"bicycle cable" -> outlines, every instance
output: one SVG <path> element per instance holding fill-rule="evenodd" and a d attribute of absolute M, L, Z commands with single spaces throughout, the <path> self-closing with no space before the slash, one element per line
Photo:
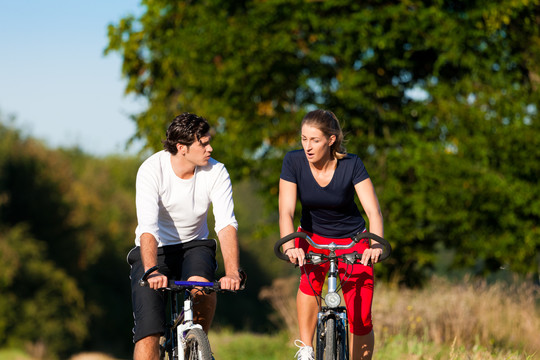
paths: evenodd
<path fill-rule="evenodd" d="M 348 268 L 354 266 L 354 264 L 351 264 L 347 263 L 347 267 L 345 268 L 344 275 L 345 278 L 345 275 L 348 275 L 346 279 L 344 279 L 340 278 L 339 286 L 337 287 L 336 292 L 342 290 L 343 286 L 343 284 L 347 282 L 350 278 L 352 274 L 352 268 L 350 272 Z"/>
<path fill-rule="evenodd" d="M 316 299 L 317 305 L 319 308 L 322 305 L 320 300 L 322 300 L 322 291 L 321 293 L 317 293 L 314 289 L 312 285 L 312 282 L 306 269 L 305 270 L 305 266 L 302 266 L 301 269 L 302 272 L 304 272 L 304 276 L 305 275 L 309 285 Z M 314 265 L 316 264 L 312 264 L 310 265 L 319 266 L 327 262 L 329 262 L 329 260 L 325 260 L 327 261 L 322 261 L 321 263 Z"/>
<path fill-rule="evenodd" d="M 352 275 L 352 268 L 355 264 L 351 264 L 347 261 L 343 261 L 347 264 L 344 273 L 344 278 L 346 274 L 348 276 L 344 279 L 338 276 L 339 280 L 339 285 L 336 289 L 336 293 L 343 289 L 343 284 L 349 280 Z M 322 292 L 320 293 L 316 292 L 313 287 L 312 282 L 307 271 L 303 265 L 301 268 L 301 272 L 303 272 L 307 279 L 312 292 L 315 296 L 317 302 L 317 306 L 321 307 L 321 302 L 319 301 L 323 299 Z M 309 265 L 319 266 L 328 262 L 331 261 L 327 259 L 317 264 L 311 264 Z M 339 275 L 339 270 L 338 273 Z"/>
<path fill-rule="evenodd" d="M 348 276 L 347 277 L 343 279 L 339 276 L 339 285 L 336 289 L 336 293 L 342 290 L 343 286 L 343 284 L 347 282 L 350 278 L 352 275 L 352 267 L 355 265 L 349 263 L 345 261 L 347 265 L 344 272 L 344 278 L 346 274 Z M 311 280 L 307 271 L 304 267 L 301 267 L 301 271 L 305 274 L 313 294 L 315 295 L 318 307 L 322 305 L 321 304 L 319 300 L 322 299 L 322 293 L 317 293 L 313 288 Z M 318 266 L 329 262 L 329 260 L 325 260 L 318 264 L 310 264 L 313 265 Z"/>

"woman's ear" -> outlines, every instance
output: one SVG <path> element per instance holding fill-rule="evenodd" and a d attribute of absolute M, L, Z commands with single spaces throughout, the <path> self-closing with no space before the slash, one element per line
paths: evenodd
<path fill-rule="evenodd" d="M 331 135 L 329 138 L 329 146 L 331 146 L 335 143 L 336 137 L 335 135 Z"/>

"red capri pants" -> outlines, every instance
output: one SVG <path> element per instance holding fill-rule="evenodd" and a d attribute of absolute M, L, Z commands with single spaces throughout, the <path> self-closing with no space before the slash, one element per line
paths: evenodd
<path fill-rule="evenodd" d="M 361 264 L 348 265 L 342 262 L 338 262 L 339 274 L 344 299 L 348 314 L 348 318 L 351 332 L 356 335 L 365 335 L 371 332 L 373 327 L 372 322 L 371 312 L 374 284 L 373 268 L 369 266 L 365 266 Z M 315 296 L 321 293 L 325 278 L 329 268 L 329 263 L 316 265 L 306 264 L 302 269 L 299 290 L 306 295 Z M 329 244 L 333 242 L 339 245 L 344 244 L 350 244 L 351 238 L 339 239 L 326 238 L 300 229 L 298 230 L 308 234 L 317 244 Z M 311 246 L 307 241 L 302 238 L 295 239 L 295 246 L 303 249 L 305 253 L 311 251 L 318 253 L 328 254 L 329 250 L 318 249 Z M 369 239 L 363 239 L 351 249 L 343 250 L 336 250 L 336 255 L 357 251 L 358 253 L 362 253 L 365 249 L 369 248 Z"/>

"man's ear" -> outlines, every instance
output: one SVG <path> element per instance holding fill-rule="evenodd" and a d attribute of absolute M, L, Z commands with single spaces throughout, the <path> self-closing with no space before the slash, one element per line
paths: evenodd
<path fill-rule="evenodd" d="M 177 151 L 179 154 L 184 155 L 185 153 L 185 146 L 179 143 L 176 144 Z"/>

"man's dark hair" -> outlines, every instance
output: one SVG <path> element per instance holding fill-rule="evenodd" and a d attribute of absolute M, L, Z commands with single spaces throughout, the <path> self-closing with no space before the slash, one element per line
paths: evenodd
<path fill-rule="evenodd" d="M 176 144 L 180 143 L 180 144 L 188 146 L 192 145 L 195 141 L 199 141 L 201 137 L 205 136 L 210 131 L 210 126 L 206 120 L 202 117 L 186 112 L 176 117 L 169 126 L 166 135 L 166 139 L 162 141 L 165 150 L 174 155 L 178 152 Z"/>

